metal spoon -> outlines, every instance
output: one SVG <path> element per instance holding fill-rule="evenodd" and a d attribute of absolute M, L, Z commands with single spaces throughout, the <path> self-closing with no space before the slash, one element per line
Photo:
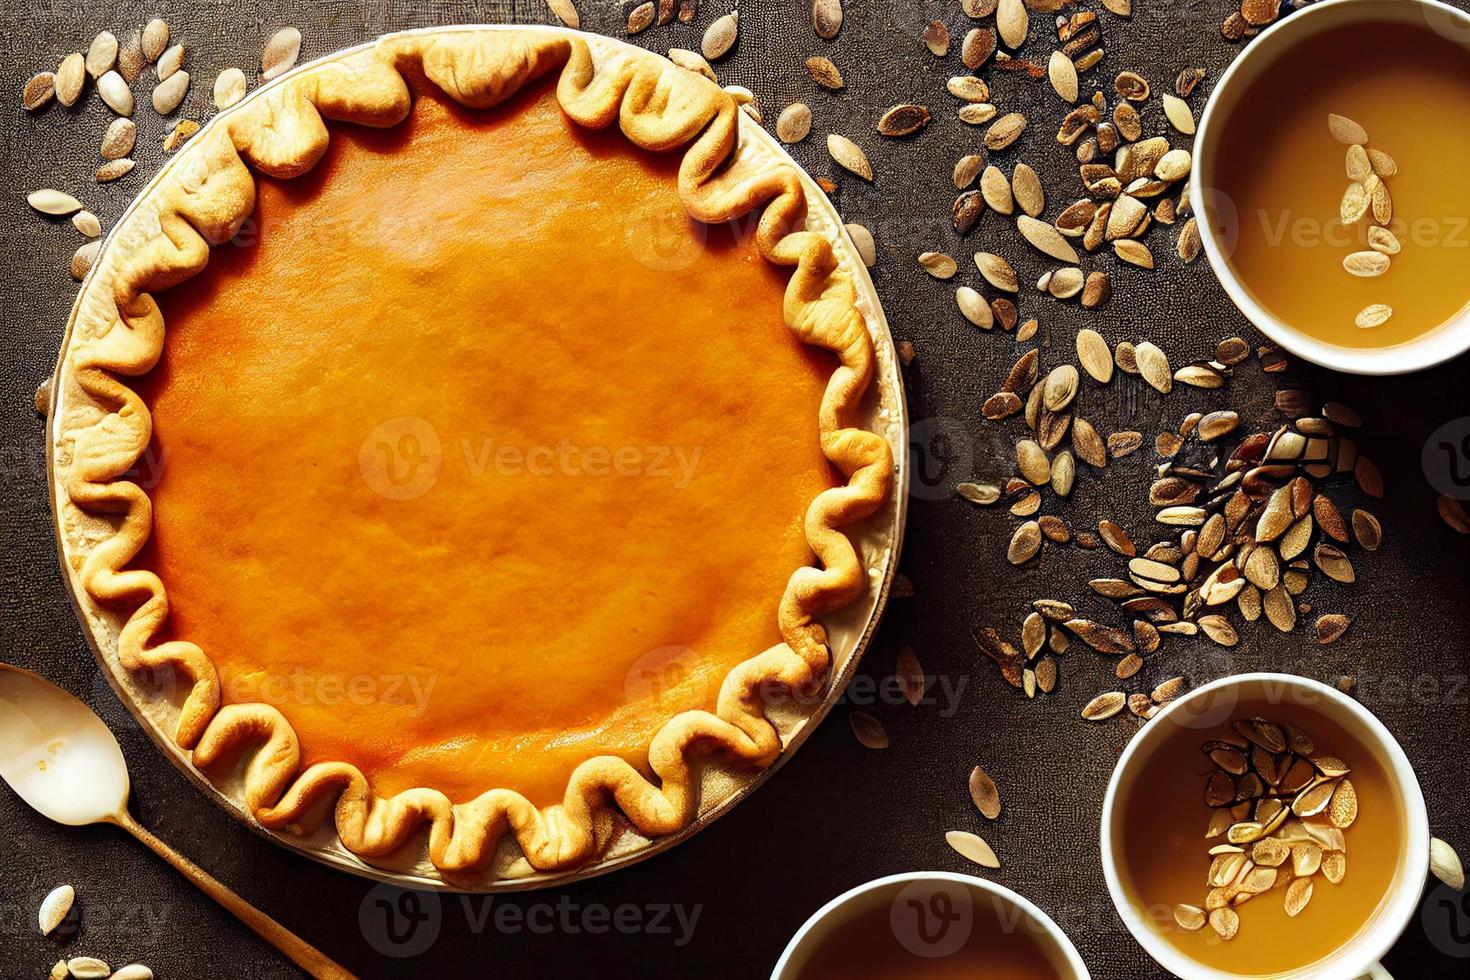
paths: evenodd
<path fill-rule="evenodd" d="M 127 831 L 179 871 L 187 879 L 312 976 L 329 980 L 354 980 L 351 973 L 228 888 L 140 825 L 128 812 L 130 781 L 120 746 L 107 726 L 78 699 L 33 673 L 0 662 L 0 777 L 32 808 L 55 822 L 75 826 L 109 822 Z"/>

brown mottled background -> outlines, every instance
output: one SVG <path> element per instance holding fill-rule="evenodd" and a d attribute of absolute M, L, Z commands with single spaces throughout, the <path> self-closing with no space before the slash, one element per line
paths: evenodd
<path fill-rule="evenodd" d="M 848 695 L 887 725 L 893 747 L 873 753 L 855 743 L 841 706 L 781 773 L 712 828 L 660 858 L 575 887 L 500 899 L 425 899 L 426 922 L 397 953 L 432 938 L 419 956 L 391 956 L 372 885 L 294 857 L 241 827 L 197 793 L 124 714 L 94 666 L 58 574 L 45 492 L 42 425 L 31 408 L 32 390 L 51 368 L 75 287 L 63 270 L 80 238 L 66 222 L 50 224 L 25 207 L 24 192 L 45 185 L 77 192 L 109 224 L 157 164 L 164 127 L 140 86 L 138 172 L 106 188 L 92 183 L 96 146 L 109 115 L 97 97 L 32 116 L 18 105 L 22 82 L 108 27 L 118 34 L 162 14 L 185 44 L 194 81 L 184 112 L 206 114 L 214 74 L 232 64 L 252 70 L 263 39 L 283 24 L 302 28 L 305 59 L 400 28 L 458 22 L 551 20 L 542 2 L 89 2 L 6 0 L 0 10 L 0 216 L 3 301 L 0 421 L 0 657 L 40 671 L 82 696 L 112 721 L 131 760 L 139 817 L 163 837 L 362 976 L 763 976 L 804 917 L 839 891 L 878 875 L 918 868 L 972 870 L 941 838 L 951 827 L 981 830 L 1005 863 L 991 877 L 1024 893 L 1063 923 L 1098 978 L 1159 976 L 1115 916 L 1100 879 L 1096 820 L 1109 768 L 1136 726 L 1130 719 L 1092 726 L 1077 718 L 1084 701 L 1112 684 L 1112 663 L 1080 649 L 1066 657 L 1057 693 L 1032 703 L 1004 685 L 967 638 L 973 626 L 990 623 L 1013 635 L 1032 597 L 1080 598 L 1087 578 L 1116 571 L 1108 553 L 1052 550 L 1023 571 L 1006 566 L 1002 552 L 1014 521 L 1002 509 L 980 510 L 947 493 L 961 478 L 1004 475 L 1015 426 L 983 424 L 978 409 L 1021 350 L 1009 335 L 979 333 L 956 314 L 949 286 L 927 278 L 914 256 L 931 247 L 966 256 L 984 241 L 1018 259 L 1023 283 L 1044 267 L 992 216 L 963 244 L 947 226 L 952 162 L 979 145 L 979 132 L 958 122 L 943 82 L 959 70 L 957 53 L 940 62 L 920 44 L 924 24 L 939 17 L 960 36 L 967 25 L 956 0 L 848 4 L 845 28 L 830 44 L 812 34 L 805 1 L 743 3 L 741 41 L 718 67 L 723 80 L 753 88 L 770 122 L 789 100 L 811 103 L 815 134 L 792 152 L 816 174 L 835 176 L 839 209 L 874 229 L 881 248 L 874 276 L 895 336 L 915 345 L 907 380 L 919 465 L 903 564 L 918 594 L 892 604 L 863 674 L 890 675 L 899 646 L 912 644 L 927 669 L 961 695 L 916 709 L 864 691 Z M 1352 403 L 1370 420 L 1359 442 L 1387 473 L 1384 549 L 1361 559 L 1355 588 L 1315 582 L 1306 597 L 1318 611 L 1342 610 L 1356 619 L 1346 638 L 1331 648 L 1257 624 L 1233 651 L 1173 638 L 1129 689 L 1181 672 L 1194 685 L 1231 672 L 1270 667 L 1325 679 L 1356 674 L 1360 698 L 1402 739 L 1428 794 L 1433 830 L 1470 853 L 1470 803 L 1465 795 L 1470 607 L 1464 576 L 1470 541 L 1441 525 L 1419 459 L 1428 434 L 1469 412 L 1466 361 L 1413 377 L 1383 381 L 1336 376 L 1299 365 L 1276 382 Z M 148 961 L 161 977 L 287 978 L 298 972 L 120 832 L 53 828 L 0 789 L 0 978 L 41 978 L 60 955 Z M 1111 340 L 1154 338 L 1178 363 L 1210 354 L 1221 337 L 1252 334 L 1201 263 L 1182 269 L 1172 257 L 1172 228 L 1150 233 L 1161 269 L 1153 273 L 1088 258 L 1116 275 L 1112 304 L 1091 315 L 1023 290 L 1023 315 L 1040 317 L 1043 364 L 1056 364 L 1084 319 Z M 1211 72 L 1191 101 L 1197 110 L 1236 49 L 1218 36 L 1228 0 L 1139 0 L 1128 22 L 1100 12 L 1108 54 L 1083 84 L 1102 85 L 1127 67 L 1167 90 L 1179 68 L 1199 64 Z M 1259 426 L 1274 425 L 1271 380 L 1248 363 L 1225 392 L 1180 391 L 1165 400 L 1131 380 L 1083 395 L 1100 430 L 1172 428 L 1188 411 L 1232 404 Z M 1051 139 L 1063 109 L 1045 84 L 988 70 L 1000 106 L 1027 112 L 1033 125 L 997 162 L 1031 161 L 1046 181 L 1054 208 L 1078 192 L 1069 152 Z M 672 934 L 496 928 L 498 910 L 610 909 L 675 904 L 700 911 L 691 939 L 681 946 Z M 1154 532 L 1142 500 L 1152 460 L 1148 450 L 1108 467 L 1105 481 L 1087 476 L 1058 512 L 1079 528 L 1112 516 L 1142 538 Z M 1387 962 L 1399 977 L 1464 976 L 1470 919 L 1428 903 Z M 79 887 L 84 913 L 81 935 L 64 945 L 38 938 L 33 923 L 39 897 L 61 880 Z M 902 100 L 927 103 L 937 118 L 915 141 L 885 143 L 871 133 L 881 110 Z M 866 146 L 878 176 L 872 186 L 834 173 L 820 137 L 833 130 Z M 998 779 L 1007 808 L 998 822 L 982 828 L 965 792 L 965 775 L 979 761 Z M 637 40 L 651 48 L 690 47 L 730 2 L 707 2 L 697 23 L 652 30 Z M 578 0 L 585 28 L 619 35 L 633 1 Z M 833 57 L 849 81 L 840 95 L 814 90 L 800 62 L 816 52 Z M 1050 15 L 1034 15 L 1026 53 L 1042 62 L 1055 44 Z M 1150 132 L 1164 128 L 1156 99 L 1144 113 Z"/>

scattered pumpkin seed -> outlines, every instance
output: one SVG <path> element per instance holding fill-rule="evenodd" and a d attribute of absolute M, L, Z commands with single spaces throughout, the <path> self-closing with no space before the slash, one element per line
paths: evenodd
<path fill-rule="evenodd" d="M 262 69 L 260 77 L 262 82 L 267 82 L 287 72 L 297 63 L 303 36 L 297 28 L 288 26 L 279 29 L 270 36 L 263 48 L 261 62 Z M 575 8 L 569 0 L 547 0 L 552 10 L 566 26 L 576 29 L 580 24 Z"/>

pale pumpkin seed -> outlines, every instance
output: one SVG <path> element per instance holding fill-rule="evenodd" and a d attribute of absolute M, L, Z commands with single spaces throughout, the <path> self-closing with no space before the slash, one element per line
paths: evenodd
<path fill-rule="evenodd" d="M 966 102 L 975 103 L 984 103 L 990 101 L 990 91 L 987 83 L 978 77 L 972 76 L 956 76 L 950 78 L 946 84 L 947 89 L 951 95 Z"/>
<path fill-rule="evenodd" d="M 134 169 L 135 163 L 132 159 L 126 157 L 108 161 L 98 168 L 96 172 L 96 181 L 104 183 L 114 181 L 128 174 Z"/>
<path fill-rule="evenodd" d="M 1328 129 L 1333 138 L 1346 145 L 1363 144 L 1368 143 L 1368 135 L 1361 125 L 1349 118 L 1338 114 L 1329 113 L 1328 118 Z"/>
<path fill-rule="evenodd" d="M 872 168 L 865 154 L 859 146 L 847 137 L 837 134 L 829 134 L 827 138 L 827 148 L 832 159 L 840 166 L 869 182 L 873 180 Z"/>
<path fill-rule="evenodd" d="M 1026 521 L 1016 529 L 1008 546 L 1007 557 L 1011 564 L 1020 565 L 1035 557 L 1041 548 L 1042 538 L 1038 522 Z"/>
<path fill-rule="evenodd" d="M 987 205 L 999 214 L 1011 215 L 1014 211 L 1014 198 L 1011 183 L 999 168 L 992 165 L 986 167 L 980 178 L 980 189 Z"/>
<path fill-rule="evenodd" d="M 945 836 L 946 841 L 957 853 L 976 864 L 989 869 L 999 869 L 1001 865 L 992 848 L 979 836 L 967 831 L 952 830 L 947 832 Z"/>
<path fill-rule="evenodd" d="M 184 44 L 175 44 L 166 51 L 158 60 L 156 66 L 156 74 L 159 81 L 166 81 L 181 69 L 186 52 Z"/>
<path fill-rule="evenodd" d="M 1060 51 L 1053 51 L 1048 62 L 1048 77 L 1054 91 L 1065 102 L 1070 104 L 1077 102 L 1079 85 L 1077 69 L 1072 60 Z"/>
<path fill-rule="evenodd" d="M 933 277 L 941 280 L 952 278 L 958 270 L 957 262 L 947 254 L 940 252 L 922 252 L 918 258 L 919 264 Z"/>
<path fill-rule="evenodd" d="M 1026 127 L 1026 119 L 1024 115 L 1018 112 L 1012 112 L 996 120 L 985 133 L 983 141 L 987 149 L 994 151 L 999 151 L 1012 144 L 1019 137 Z"/>
<path fill-rule="evenodd" d="M 189 72 L 180 70 L 170 76 L 153 90 L 152 101 L 155 111 L 162 115 L 169 115 L 178 108 L 187 93 L 190 81 Z"/>
<path fill-rule="evenodd" d="M 63 192 L 47 188 L 30 192 L 27 196 L 27 202 L 35 210 L 42 213 L 55 216 L 65 216 L 81 209 L 83 204 L 75 198 Z"/>
<path fill-rule="evenodd" d="M 1152 252 L 1142 243 L 1132 239 L 1124 239 L 1113 242 L 1114 253 L 1122 260 L 1136 266 L 1151 270 L 1154 266 Z"/>
<path fill-rule="evenodd" d="M 974 262 L 982 275 L 994 288 L 1013 293 L 1018 292 L 1019 287 L 1014 270 L 1005 259 L 993 253 L 979 252 L 974 255 Z"/>
<path fill-rule="evenodd" d="M 1163 93 L 1162 97 L 1165 114 L 1169 122 L 1176 130 L 1185 135 L 1191 135 L 1195 133 L 1196 126 L 1192 111 L 1186 101 L 1168 93 Z"/>
<path fill-rule="evenodd" d="M 1456 891 L 1464 891 L 1466 882 L 1464 869 L 1460 858 L 1453 847 L 1441 839 L 1435 837 L 1430 840 L 1430 868 L 1436 878 Z"/>
<path fill-rule="evenodd" d="M 241 69 L 232 67 L 224 70 L 218 75 L 213 88 L 213 100 L 217 109 L 223 110 L 237 103 L 244 97 L 247 87 L 246 77 Z"/>
<path fill-rule="evenodd" d="M 1172 389 L 1173 375 L 1166 355 L 1156 346 L 1149 342 L 1143 342 L 1133 347 L 1132 352 L 1139 372 L 1147 383 L 1161 393 L 1166 394 Z"/>
<path fill-rule="evenodd" d="M 100 221 L 91 211 L 82 210 L 74 214 L 71 219 L 72 223 L 79 233 L 88 238 L 94 238 L 100 236 L 102 232 Z"/>
<path fill-rule="evenodd" d="M 263 47 L 261 62 L 261 82 L 267 82 L 289 71 L 296 63 L 299 56 L 302 36 L 298 28 L 287 26 L 274 32 Z M 580 22 L 575 9 L 569 0 L 547 0 L 553 12 L 569 27 L 577 28 Z"/>
<path fill-rule="evenodd" d="M 1034 218 L 1039 216 L 1045 208 L 1045 196 L 1039 177 L 1029 165 L 1022 162 L 1015 166 L 1011 180 L 1011 185 L 1016 203 L 1018 203 L 1026 214 Z"/>
<path fill-rule="evenodd" d="M 1357 314 L 1354 321 L 1356 326 L 1363 329 L 1370 329 L 1381 325 L 1389 320 L 1393 313 L 1392 307 L 1385 304 L 1373 304 L 1366 307 Z"/>
<path fill-rule="evenodd" d="M 1066 263 L 1076 264 L 1080 261 L 1076 250 L 1055 227 L 1028 215 L 1024 214 L 1017 217 L 1017 226 L 1023 238 L 1036 249 L 1053 258 Z"/>
<path fill-rule="evenodd" d="M 1023 0 L 999 0 L 996 12 L 996 25 L 1001 38 L 1009 48 L 1015 49 L 1020 47 L 1026 40 L 1029 28 L 1029 18 Z"/>
<path fill-rule="evenodd" d="M 970 154 L 961 158 L 956 163 L 953 174 L 953 181 L 956 188 L 962 190 L 974 183 L 984 164 L 984 158 L 978 154 Z M 991 203 L 987 197 L 987 204 Z"/>
<path fill-rule="evenodd" d="M 1102 721 L 1117 715 L 1126 706 L 1126 694 L 1114 691 L 1101 694 L 1091 700 L 1081 711 L 1081 716 L 1085 719 L 1091 721 Z"/>
<path fill-rule="evenodd" d="M 116 113 L 121 116 L 131 116 L 134 108 L 134 98 L 124 79 L 116 71 L 109 71 L 97 79 L 98 90 L 104 102 Z"/>
<path fill-rule="evenodd" d="M 992 311 L 982 295 L 971 287 L 961 286 L 956 291 L 956 302 L 963 316 L 974 325 L 986 330 L 992 329 L 994 325 L 994 319 Z"/>
<path fill-rule="evenodd" d="M 87 76 L 84 57 L 79 53 L 73 52 L 62 59 L 55 74 L 54 83 L 56 100 L 62 105 L 68 107 L 72 106 L 80 96 Z"/>
<path fill-rule="evenodd" d="M 853 223 L 843 225 L 861 260 L 865 266 L 870 268 L 876 263 L 876 245 L 871 231 L 861 224 Z"/>

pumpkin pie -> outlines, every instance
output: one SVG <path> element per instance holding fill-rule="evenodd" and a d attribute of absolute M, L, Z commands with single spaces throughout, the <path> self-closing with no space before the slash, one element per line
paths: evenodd
<path fill-rule="evenodd" d="M 96 410 L 62 418 L 56 432 L 61 496 L 95 528 L 71 554 L 79 587 L 116 621 L 116 658 L 125 669 L 177 680 L 175 740 L 204 774 L 239 769 L 244 805 L 265 828 L 308 831 L 329 817 L 347 849 L 367 859 L 391 854 L 426 828 L 430 862 L 451 879 L 482 877 L 507 834 L 536 871 L 564 870 L 599 857 L 619 821 L 650 837 L 678 831 L 697 813 L 700 764 L 711 757 L 759 770 L 783 750 L 766 705 L 767 690 L 812 688 L 831 663 L 823 620 L 872 587 L 852 528 L 888 501 L 894 468 L 888 440 L 854 421 L 874 375 L 874 350 L 851 277 L 826 236 L 805 229 L 804 183 L 788 164 L 734 165 L 741 115 L 734 99 L 705 77 L 626 46 L 596 46 L 575 32 L 465 29 L 395 35 L 296 71 L 213 121 L 159 174 L 108 244 L 79 301 L 63 381 Z"/>

